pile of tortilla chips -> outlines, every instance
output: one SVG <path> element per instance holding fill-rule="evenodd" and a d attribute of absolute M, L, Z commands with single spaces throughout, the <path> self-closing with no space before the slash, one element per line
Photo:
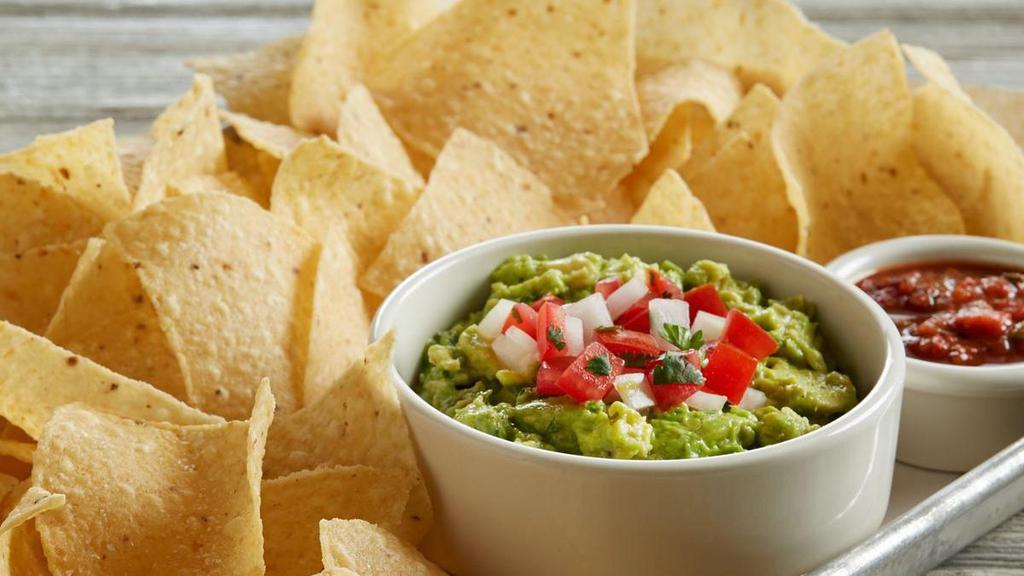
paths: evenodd
<path fill-rule="evenodd" d="M 246 53 L 195 59 L 193 86 L 156 119 L 149 134 L 116 137 L 111 119 L 45 137 L 0 157 L 0 574 L 163 574 L 378 575 L 443 573 L 415 548 L 432 526 L 432 506 L 390 375 L 391 335 L 366 348 L 369 318 L 384 296 L 412 272 L 447 253 L 487 239 L 540 228 L 606 222 L 677 226 L 749 237 L 823 262 L 873 240 L 920 233 L 967 233 L 1024 241 L 1023 97 L 1007 90 L 961 87 L 939 55 L 881 32 L 849 46 L 827 35 L 782 0 L 564 0 L 558 1 L 462 0 L 442 11 L 434 0 L 316 0 L 308 32 Z M 910 68 L 924 80 L 908 82 Z"/>

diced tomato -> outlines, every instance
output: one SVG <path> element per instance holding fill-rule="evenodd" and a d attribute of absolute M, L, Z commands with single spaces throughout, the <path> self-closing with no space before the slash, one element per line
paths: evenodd
<path fill-rule="evenodd" d="M 682 289 L 659 272 L 655 270 L 650 270 L 650 283 L 649 281 L 650 290 L 653 294 L 655 298 L 670 299 L 684 299 L 684 294 Z"/>
<path fill-rule="evenodd" d="M 556 382 L 556 386 L 578 402 L 582 403 L 591 400 L 599 400 L 604 398 L 612 387 L 615 377 L 620 374 L 624 364 L 623 360 L 614 355 L 600 343 L 594 342 L 585 348 L 581 354 L 572 361 Z M 597 364 L 601 364 L 601 356 L 608 362 L 604 365 L 610 369 L 606 373 L 594 372 L 591 366 L 592 360 Z"/>
<path fill-rule="evenodd" d="M 683 298 L 689 305 L 690 319 L 692 323 L 698 312 L 702 311 L 719 316 L 727 316 L 728 310 L 717 290 L 712 284 L 707 284 L 691 289 L 683 294 Z"/>
<path fill-rule="evenodd" d="M 606 278 L 597 282 L 595 286 L 595 291 L 601 294 L 606 299 L 622 285 L 621 279 L 613 275 L 612 277 Z"/>
<path fill-rule="evenodd" d="M 654 385 L 653 370 L 663 362 L 659 358 L 648 363 L 645 373 L 648 382 L 652 384 L 651 389 L 658 409 L 662 411 L 668 411 L 682 403 L 689 397 L 702 388 L 702 385 L 693 383 L 665 383 Z M 699 354 L 695 351 L 689 351 L 683 355 L 689 363 L 699 368 L 701 363 Z"/>
<path fill-rule="evenodd" d="M 539 311 L 543 304 L 549 302 L 556 304 L 560 306 L 564 304 L 564 300 L 554 295 L 549 293 L 536 300 L 532 303 L 530 305 L 534 310 Z"/>
<path fill-rule="evenodd" d="M 646 333 L 650 331 L 649 309 L 648 305 L 651 299 L 653 299 L 653 294 L 649 293 L 622 314 L 617 321 L 620 326 L 629 330 Z"/>
<path fill-rule="evenodd" d="M 521 303 L 516 303 L 513 308 L 502 329 L 502 333 L 506 332 L 509 328 L 515 326 L 532 337 L 536 338 L 536 330 L 537 312 L 529 305 Z"/>
<path fill-rule="evenodd" d="M 536 390 L 539 395 L 544 396 L 550 396 L 563 395 L 566 393 L 557 385 L 557 381 L 564 371 L 575 359 L 571 357 L 558 357 L 542 362 L 539 367 L 536 378 Z"/>
<path fill-rule="evenodd" d="M 726 396 L 731 403 L 738 404 L 747 388 L 753 380 L 758 362 L 756 358 L 727 342 L 719 342 L 708 354 L 708 362 L 703 371 L 706 380 L 704 388 L 708 392 Z"/>
<path fill-rule="evenodd" d="M 740 310 L 733 309 L 728 312 L 723 330 L 722 340 L 731 344 L 760 360 L 776 352 L 779 347 L 775 339 Z"/>
<path fill-rule="evenodd" d="M 546 302 L 539 310 L 536 322 L 536 330 L 539 356 L 543 360 L 568 355 L 568 348 L 565 335 L 566 315 L 560 305 L 552 302 Z"/>
<path fill-rule="evenodd" d="M 615 327 L 611 329 L 599 329 L 595 331 L 595 339 L 606 347 L 612 353 L 630 360 L 636 359 L 644 364 L 661 354 L 657 341 L 648 333 L 630 330 L 620 327 Z"/>
<path fill-rule="evenodd" d="M 958 311 L 953 322 L 957 332 L 971 338 L 995 340 L 1002 337 L 1005 329 L 1009 327 L 1010 323 L 1006 313 L 988 308 L 974 307 L 972 308 L 964 308 Z"/>

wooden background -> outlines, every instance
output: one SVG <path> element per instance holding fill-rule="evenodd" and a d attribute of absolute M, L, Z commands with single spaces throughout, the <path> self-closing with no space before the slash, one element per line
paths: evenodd
<path fill-rule="evenodd" d="M 120 134 L 143 132 L 156 114 L 189 87 L 189 72 L 181 62 L 189 56 L 243 50 L 269 40 L 305 30 L 310 0 L 0 0 L 0 152 L 26 145 L 37 134 L 59 131 L 107 116 L 115 118 Z M 808 16 L 839 37 L 851 41 L 887 26 L 903 41 L 932 47 L 948 59 L 962 82 L 1024 89 L 1024 0 L 796 0 Z M 936 576 L 972 575 L 1024 576 L 1024 512 L 932 572 Z"/>

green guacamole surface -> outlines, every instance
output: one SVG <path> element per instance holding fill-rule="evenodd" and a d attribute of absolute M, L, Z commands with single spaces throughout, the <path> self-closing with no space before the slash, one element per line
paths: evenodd
<path fill-rule="evenodd" d="M 490 296 L 483 308 L 435 335 L 428 344 L 415 389 L 421 397 L 448 416 L 490 435 L 539 448 L 580 455 L 626 459 L 672 459 L 705 457 L 746 451 L 792 439 L 812 431 L 852 409 L 858 401 L 857 392 L 849 377 L 833 369 L 816 324 L 814 307 L 799 296 L 781 300 L 768 299 L 755 283 L 734 279 L 726 265 L 702 259 L 685 269 L 672 262 L 648 263 L 627 255 L 610 259 L 588 252 L 557 259 L 522 255 L 513 256 L 492 271 Z M 538 397 L 533 386 L 535 376 L 504 370 L 486 340 L 478 334 L 476 324 L 500 298 L 529 303 L 550 293 L 572 303 L 591 294 L 598 280 L 617 275 L 625 282 L 650 266 L 685 290 L 712 283 L 727 306 L 743 311 L 779 343 L 779 351 L 759 363 L 752 387 L 764 392 L 770 404 L 751 411 L 727 404 L 722 410 L 693 410 L 684 404 L 665 412 L 654 409 L 644 415 L 620 402 L 591 401 L 581 405 L 567 397 Z"/>

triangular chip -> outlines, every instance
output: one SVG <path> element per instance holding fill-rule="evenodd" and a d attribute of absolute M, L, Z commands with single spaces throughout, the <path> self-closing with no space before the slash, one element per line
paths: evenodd
<path fill-rule="evenodd" d="M 28 147 L 0 156 L 0 172 L 9 172 L 27 179 L 34 180 L 46 187 L 69 196 L 104 219 L 112 219 L 125 215 L 130 207 L 130 199 L 128 190 L 124 183 L 116 146 L 112 119 L 98 121 L 67 132 L 39 137 Z"/>
<path fill-rule="evenodd" d="M 69 244 L 99 233 L 106 220 L 76 199 L 35 182 L 13 174 L 0 173 L 0 253 L 17 253 L 49 245 Z"/>
<path fill-rule="evenodd" d="M 391 174 L 400 177 L 415 187 L 423 187 L 424 180 L 414 167 L 401 142 L 388 125 L 368 90 L 361 84 L 351 89 L 341 107 L 336 134 L 336 139 L 341 146 L 363 160 L 379 167 Z"/>
<path fill-rule="evenodd" d="M 874 241 L 911 234 L 963 233 L 963 221 L 958 207 L 925 172 L 914 154 L 911 129 L 913 111 L 900 50 L 890 32 L 880 32 L 829 58 L 791 90 L 783 100 L 773 131 L 773 144 L 803 231 L 807 232 L 798 245 L 802 254 L 823 263 L 849 250 Z"/>
<path fill-rule="evenodd" d="M 966 86 L 965 90 L 975 104 L 1007 130 L 1019 146 L 1024 147 L 1024 91 L 1013 90 L 991 86 Z"/>
<path fill-rule="evenodd" d="M 60 301 L 60 306 L 44 335 L 55 344 L 98 363 L 130 378 L 149 383 L 185 402 L 189 399 L 182 363 L 169 344 L 149 295 L 141 284 L 134 264 L 126 260 L 117 246 L 101 239 L 92 239 Z"/>
<path fill-rule="evenodd" d="M 243 197 L 258 203 L 262 199 L 250 183 L 237 173 L 232 171 L 228 171 L 212 175 L 208 174 L 194 175 L 167 184 L 167 196 L 177 196 L 189 194 L 205 194 L 212 193 L 231 194 Z"/>
<path fill-rule="evenodd" d="M 783 93 L 821 60 L 844 46 L 807 20 L 796 7 L 783 0 L 638 0 L 636 57 L 638 70 L 644 73 L 694 58 L 706 60 L 735 71 L 746 87 L 759 82 L 769 85 L 778 93 Z"/>
<path fill-rule="evenodd" d="M 105 234 L 134 266 L 144 289 L 149 295 L 172 348 L 181 357 L 192 404 L 208 412 L 231 418 L 241 418 L 250 411 L 258 381 L 269 377 L 280 409 L 287 413 L 299 406 L 302 370 L 301 358 L 306 337 L 301 331 L 306 323 L 295 313 L 308 305 L 304 299 L 312 293 L 317 255 L 316 245 L 301 231 L 241 197 L 219 194 L 197 194 L 169 199 L 107 227 Z"/>
<path fill-rule="evenodd" d="M 322 567 L 319 539 L 319 526 L 321 519 L 361 519 L 393 531 L 399 527 L 405 502 L 413 482 L 408 474 L 400 471 L 359 466 L 342 466 L 303 471 L 263 482 L 262 513 L 264 540 L 264 556 L 268 576 L 310 576 Z"/>
<path fill-rule="evenodd" d="M 44 332 L 57 308 L 64 290 L 71 278 L 77 262 L 85 246 L 85 240 L 73 243 L 44 246 L 17 253 L 0 253 L 0 319 L 8 321 L 40 334 Z"/>
<path fill-rule="evenodd" d="M 327 393 L 313 403 L 290 415 L 279 419 L 271 431 L 264 465 L 266 478 L 271 479 L 302 470 L 310 470 L 322 466 L 353 465 L 359 464 L 383 468 L 394 468 L 410 474 L 415 483 L 404 513 L 402 526 L 398 531 L 411 542 L 418 542 L 431 526 L 433 518 L 432 507 L 419 471 L 405 419 L 392 381 L 390 355 L 394 340 L 392 333 L 367 348 L 364 358 L 352 365 Z"/>
<path fill-rule="evenodd" d="M 380 255 L 361 280 L 360 286 L 367 291 L 382 296 L 390 292 L 399 282 L 422 266 L 452 251 L 485 240 L 518 232 L 564 225 L 569 221 L 555 206 L 548 188 L 531 173 L 521 167 L 503 151 L 491 142 L 462 129 L 456 131 L 440 156 L 422 195 L 388 241 Z M 513 214 L 523 214 L 523 218 L 509 216 Z"/>
<path fill-rule="evenodd" d="M 391 235 L 398 227 L 418 197 L 420 191 L 403 180 L 359 158 L 326 137 L 301 143 L 280 165 L 271 196 L 271 211 L 292 221 L 316 238 L 322 239 L 333 224 L 340 223 L 346 225 L 352 245 L 364 268 L 376 258 Z"/>
<path fill-rule="evenodd" d="M 709 231 L 716 231 L 703 205 L 692 193 L 678 173 L 673 170 L 666 170 L 662 176 L 653 186 L 646 196 L 645 200 L 631 220 L 632 224 L 640 224 L 674 226 Z"/>
<path fill-rule="evenodd" d="M 4 360 L 0 364 L 0 415 L 19 427 L 34 438 L 38 438 L 55 410 L 66 404 L 79 403 L 94 409 L 141 420 L 167 422 L 179 424 L 207 424 L 221 420 L 190 407 L 167 394 L 145 383 L 129 379 L 55 345 L 47 340 L 3 321 L 0 325 L 0 355 Z"/>
<path fill-rule="evenodd" d="M 217 92 L 222 95 L 232 110 L 262 120 L 279 124 L 286 124 L 290 121 L 288 105 L 292 74 L 302 42 L 302 36 L 292 36 L 275 41 L 253 51 L 189 59 L 186 63 L 195 72 L 206 74 L 212 78 Z"/>
<path fill-rule="evenodd" d="M 314 137 L 313 135 L 288 126 L 264 121 L 241 114 L 221 110 L 220 115 L 227 123 L 235 129 L 239 136 L 260 151 L 270 155 L 278 160 L 282 159 L 304 140 Z"/>
<path fill-rule="evenodd" d="M 143 166 L 153 147 L 154 143 L 152 137 L 146 134 L 117 138 L 117 150 L 125 185 L 130 195 L 134 196 L 141 182 Z"/>
<path fill-rule="evenodd" d="M 214 174 L 226 170 L 227 166 L 224 143 L 211 80 L 206 75 L 195 75 L 191 90 L 162 112 L 153 125 L 151 132 L 155 145 L 144 162 L 140 183 L 133 202 L 134 209 L 140 209 L 165 197 L 167 183 L 198 174 Z"/>
<path fill-rule="evenodd" d="M 65 507 L 37 518 L 37 524 L 51 568 L 57 573 L 84 576 L 119 574 L 210 575 L 262 574 L 264 569 L 260 507 L 260 474 L 267 429 L 273 417 L 274 403 L 267 386 L 262 386 L 250 420 L 189 427 L 133 421 L 91 411 L 75 405 L 58 409 L 40 441 L 33 476 L 35 484 L 51 492 L 67 495 Z"/>
<path fill-rule="evenodd" d="M 965 101 L 970 101 L 969 97 L 960 85 L 949 66 L 939 54 L 927 48 L 903 43 L 902 47 L 907 59 L 920 74 L 928 81 L 938 85 L 951 94 Z"/>
<path fill-rule="evenodd" d="M 634 87 L 634 1 L 618 0 L 596 3 L 591 0 L 572 0 L 554 4 L 513 0 L 462 0 L 417 31 L 378 67 L 367 83 L 396 133 L 411 147 L 436 157 L 457 128 L 464 128 L 495 142 L 522 166 L 531 171 L 560 198 L 573 203 L 601 198 L 648 149 Z"/>
<path fill-rule="evenodd" d="M 225 149 L 229 170 L 239 175 L 249 186 L 253 194 L 253 200 L 265 209 L 269 209 L 271 189 L 280 161 L 272 156 L 257 149 L 251 144 L 243 139 L 233 127 L 229 125 L 222 130 L 225 145 Z"/>
<path fill-rule="evenodd" d="M 423 556 L 416 548 L 401 540 L 385 529 L 362 520 L 323 520 L 320 524 L 320 538 L 323 565 L 327 568 L 349 568 L 361 576 L 442 576 L 446 573 Z"/>

